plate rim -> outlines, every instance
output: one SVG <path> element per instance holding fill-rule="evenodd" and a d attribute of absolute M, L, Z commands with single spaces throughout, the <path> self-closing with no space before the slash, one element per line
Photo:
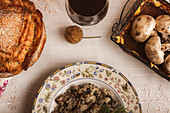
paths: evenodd
<path fill-rule="evenodd" d="M 120 96 L 112 86 L 105 82 L 99 79 L 93 78 L 78 78 L 78 79 L 71 81 L 68 83 L 64 85 L 57 91 L 55 95 L 52 99 L 53 100 L 59 91 L 63 90 L 61 89 L 63 88 L 67 85 L 72 83 L 76 81 L 78 81 L 84 79 L 89 79 L 101 82 L 111 88 L 114 92 L 115 94 L 116 92 L 116 96 L 120 99 L 120 103 L 123 104 L 124 107 L 124 104 Z M 50 108 L 52 104 L 52 101 L 50 103 Z"/>
<path fill-rule="evenodd" d="M 85 64 L 98 65 L 102 66 L 109 69 L 115 69 L 118 73 L 129 85 L 132 89 L 132 90 L 136 97 L 137 96 L 139 100 L 139 98 L 138 94 L 135 88 L 131 82 L 129 81 L 127 77 L 123 75 L 120 71 L 114 68 L 113 67 L 103 63 L 100 63 L 96 61 L 84 61 L 82 62 L 77 62 L 71 63 L 61 67 L 60 69 L 60 67 L 55 70 L 57 71 L 51 72 L 53 73 L 49 75 L 44 81 L 40 87 L 37 93 L 36 94 L 36 95 L 33 102 L 32 108 L 32 113 L 34 113 L 33 110 L 35 110 L 36 101 L 37 103 L 38 99 L 37 101 L 39 95 L 41 92 L 43 88 L 46 83 L 45 82 L 49 77 L 51 78 L 59 72 L 69 67 L 74 66 L 79 63 L 81 64 Z M 142 107 L 140 102 L 138 102 L 139 108 L 140 113 L 142 113 Z M 50 104 L 51 106 L 51 103 Z"/>

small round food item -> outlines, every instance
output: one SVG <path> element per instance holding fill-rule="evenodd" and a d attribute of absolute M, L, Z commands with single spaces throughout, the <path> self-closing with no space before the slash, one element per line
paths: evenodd
<path fill-rule="evenodd" d="M 113 113 L 118 110 L 117 108 L 119 107 L 118 102 L 115 101 L 115 98 L 112 92 L 108 90 L 104 89 L 101 89 L 96 86 L 93 85 L 95 84 L 85 84 L 83 85 L 73 86 L 67 90 L 64 94 L 62 94 L 55 99 L 57 105 L 52 113 L 103 113 L 109 111 L 107 112 Z"/>
<path fill-rule="evenodd" d="M 143 42 L 147 40 L 151 34 L 156 33 L 152 30 L 154 29 L 156 24 L 155 20 L 152 16 L 148 15 L 141 15 L 137 17 L 132 24 L 131 29 L 130 31 L 131 35 L 135 41 L 139 42 Z"/>
<path fill-rule="evenodd" d="M 155 29 L 161 33 L 170 35 L 170 15 L 161 15 L 157 17 L 156 20 L 156 25 Z"/>
<path fill-rule="evenodd" d="M 65 35 L 66 40 L 70 43 L 75 44 L 79 42 L 79 40 L 80 42 L 83 36 L 83 32 L 81 28 L 77 26 L 70 26 L 66 28 Z"/>
<path fill-rule="evenodd" d="M 155 64 L 162 64 L 164 61 L 164 53 L 161 49 L 161 40 L 159 36 L 155 36 L 151 37 L 146 43 L 145 48 L 145 53 L 149 61 L 153 62 Z"/>
<path fill-rule="evenodd" d="M 165 70 L 169 75 L 170 73 L 170 56 L 169 54 L 166 58 L 164 63 L 163 66 Z"/>

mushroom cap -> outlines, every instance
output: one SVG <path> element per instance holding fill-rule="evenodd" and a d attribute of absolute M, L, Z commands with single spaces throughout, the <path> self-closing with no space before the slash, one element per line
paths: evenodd
<path fill-rule="evenodd" d="M 151 34 L 152 32 L 153 34 L 153 29 L 155 28 L 156 22 L 154 18 L 152 16 L 148 15 L 141 15 L 137 17 L 132 24 L 130 34 L 131 32 L 131 36 L 134 37 L 132 38 L 138 42 L 143 42 L 147 40 Z"/>
<path fill-rule="evenodd" d="M 170 73 L 170 56 L 169 54 L 166 58 L 163 66 L 165 70 L 169 75 Z"/>
<path fill-rule="evenodd" d="M 161 33 L 167 34 L 170 35 L 170 15 L 161 15 L 157 17 L 156 20 L 156 25 L 155 29 Z"/>
<path fill-rule="evenodd" d="M 163 63 L 164 61 L 164 53 L 165 52 L 161 51 L 161 40 L 159 36 L 155 36 L 151 37 L 146 43 L 145 48 L 145 53 L 149 61 L 150 61 L 155 64 L 159 64 L 158 65 Z"/>

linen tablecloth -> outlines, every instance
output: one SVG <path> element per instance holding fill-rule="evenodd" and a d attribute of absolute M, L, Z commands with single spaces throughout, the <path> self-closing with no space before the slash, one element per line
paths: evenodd
<path fill-rule="evenodd" d="M 40 9 L 43 14 L 46 27 L 47 31 L 47 42 L 40 58 L 28 71 L 22 73 L 16 76 L 11 79 L 0 79 L 0 95 L 3 94 L 0 98 L 0 113 L 30 113 L 32 108 L 33 101 L 36 95 L 38 90 L 42 84 L 45 79 L 53 72 L 57 69 L 66 65 L 74 62 L 87 61 L 94 61 L 104 63 L 111 66 L 115 68 L 124 74 L 131 82 L 134 86 L 138 93 L 142 107 L 144 113 L 170 113 L 170 82 L 169 82 L 161 77 L 139 61 L 123 52 L 115 43 L 110 40 L 112 25 L 119 20 L 119 16 L 126 0 L 110 0 L 109 10 L 106 16 L 99 24 L 94 26 L 89 29 L 84 29 L 84 36 L 102 36 L 102 39 L 83 39 L 80 43 L 73 45 L 67 42 L 64 37 L 64 32 L 66 27 L 73 24 L 67 15 L 65 8 L 65 0 L 32 0 L 35 4 L 38 9 Z M 135 0 L 131 0 L 126 9 L 125 12 L 131 7 Z"/>

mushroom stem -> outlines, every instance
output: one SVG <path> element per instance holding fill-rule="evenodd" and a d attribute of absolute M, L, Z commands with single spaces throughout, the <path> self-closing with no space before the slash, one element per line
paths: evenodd
<path fill-rule="evenodd" d="M 162 34 L 162 42 L 165 43 L 170 43 L 170 35 L 166 34 Z"/>
<path fill-rule="evenodd" d="M 153 30 L 153 32 L 152 30 L 150 36 L 157 36 L 157 34 L 158 36 L 157 31 Z"/>
<path fill-rule="evenodd" d="M 163 52 L 168 51 L 170 51 L 170 43 L 163 43 L 165 44 L 161 44 L 161 49 Z"/>

